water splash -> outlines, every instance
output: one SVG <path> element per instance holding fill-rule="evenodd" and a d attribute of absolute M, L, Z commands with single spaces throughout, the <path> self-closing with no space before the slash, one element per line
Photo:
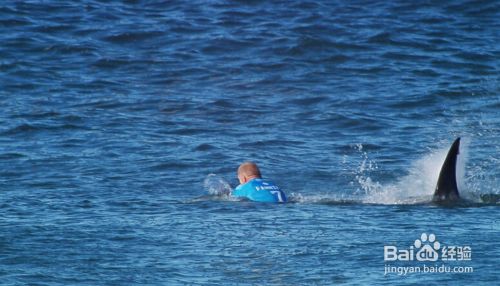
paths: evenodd
<path fill-rule="evenodd" d="M 204 187 L 207 192 L 211 195 L 218 196 L 228 196 L 232 193 L 232 189 L 230 185 L 225 179 L 218 175 L 214 174 L 208 174 L 204 181 Z"/>
<path fill-rule="evenodd" d="M 402 177 L 393 183 L 382 184 L 373 180 L 366 174 L 373 169 L 366 168 L 366 158 L 362 163 L 356 178 L 361 187 L 364 191 L 365 195 L 362 200 L 363 203 L 390 204 L 413 204 L 430 202 L 432 198 L 442 165 L 447 155 L 449 146 L 434 150 L 427 154 L 422 158 L 414 162 L 410 167 L 407 175 Z M 469 140 L 464 140 L 460 147 L 460 152 L 457 163 L 457 183 L 462 196 L 467 197 L 470 192 L 468 186 L 465 181 L 465 166 L 468 156 L 468 146 Z"/>

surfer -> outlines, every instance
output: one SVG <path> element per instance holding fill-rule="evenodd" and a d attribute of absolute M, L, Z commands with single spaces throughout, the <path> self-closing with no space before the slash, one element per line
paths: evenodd
<path fill-rule="evenodd" d="M 254 162 L 244 162 L 239 167 L 237 172 L 240 185 L 237 186 L 232 193 L 233 196 L 238 197 L 244 197 L 256 202 L 272 202 L 283 203 L 287 200 L 284 192 L 272 182 L 262 178 L 259 168 Z"/>

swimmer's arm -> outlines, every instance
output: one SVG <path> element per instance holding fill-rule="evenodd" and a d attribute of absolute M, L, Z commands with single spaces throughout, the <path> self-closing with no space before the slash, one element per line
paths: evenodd
<path fill-rule="evenodd" d="M 236 197 L 245 197 L 247 196 L 247 192 L 244 187 L 243 189 L 242 186 L 243 185 L 240 185 L 238 186 L 233 190 L 232 195 Z"/>

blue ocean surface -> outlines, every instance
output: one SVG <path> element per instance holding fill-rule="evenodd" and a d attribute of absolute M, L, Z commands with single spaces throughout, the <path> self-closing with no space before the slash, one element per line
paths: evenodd
<path fill-rule="evenodd" d="M 500 278 L 500 83 L 500 1 L 404 1 L 164 1 L 36 0 L 32 1 L 3 1 L 0 10 L 0 285 L 409 285 L 497 285 Z M 235 188 L 237 165 L 249 159 L 258 163 L 265 178 L 271 179 L 286 192 L 289 204 L 267 204 L 236 200 L 220 194 L 218 188 Z M 458 174 L 460 193 L 467 203 L 443 206 L 430 203 L 440 168 L 450 144 L 457 137 L 462 137 Z M 415 259 L 424 246 L 440 255 L 437 261 Z M 392 261 L 386 247 L 397 247 L 399 256 Z"/>

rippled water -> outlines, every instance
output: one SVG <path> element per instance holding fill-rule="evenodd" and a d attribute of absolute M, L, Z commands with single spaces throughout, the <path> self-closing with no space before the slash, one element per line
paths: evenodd
<path fill-rule="evenodd" d="M 500 118 L 499 76 L 500 42 L 498 1 L 447 1 L 442 3 L 399 1 L 378 4 L 371 1 L 232 1 L 53 1 L 9 1 L 0 5 L 0 161 L 0 279 L 3 285 L 116 285 L 144 284 L 159 285 L 305 285 L 415 283 L 495 284 L 498 279 L 499 203 L 478 201 L 480 194 L 500 194 Z M 384 275 L 383 245 L 409 246 L 423 232 L 433 232 L 443 244 L 472 246 L 472 260 L 460 264 L 474 267 L 474 274 L 434 274 Z M 211 196 L 203 181 L 212 172 L 236 185 L 236 166 L 246 159 L 258 162 L 264 174 L 280 185 L 292 199 L 292 204 L 274 205 L 240 202 Z M 468 143 L 462 149 L 462 194 L 474 203 L 465 206 L 441 207 L 428 204 L 440 165 L 450 143 L 459 135 Z"/>

